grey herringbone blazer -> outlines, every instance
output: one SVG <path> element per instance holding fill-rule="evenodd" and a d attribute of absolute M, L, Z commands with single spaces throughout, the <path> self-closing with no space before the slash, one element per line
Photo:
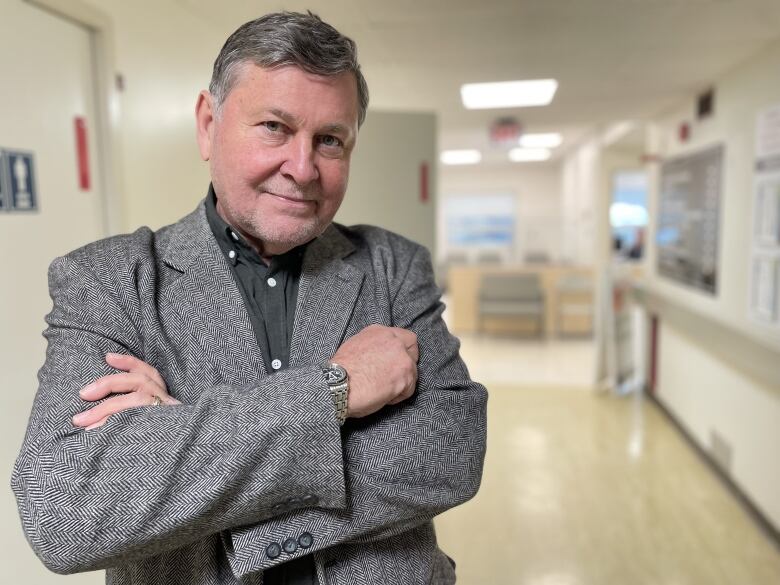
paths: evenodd
<path fill-rule="evenodd" d="M 458 353 L 458 342 L 446 330 L 427 250 L 379 228 L 330 226 L 305 253 L 291 347 L 291 369 L 269 376 L 258 349 L 247 312 L 223 256 L 208 227 L 202 202 L 190 216 L 155 233 L 148 229 L 96 242 L 54 261 L 49 273 L 53 310 L 47 317 L 48 351 L 27 432 L 12 478 L 25 533 L 36 553 L 51 570 L 64 573 L 106 568 L 108 584 L 207 585 L 262 582 L 262 571 L 298 556 L 313 553 L 320 584 L 451 584 L 456 580 L 452 566 L 437 546 L 431 518 L 473 496 L 479 487 L 485 447 L 486 390 L 471 381 Z M 320 367 L 346 338 L 375 323 L 412 329 L 418 336 L 420 352 L 418 392 L 411 400 L 339 427 Z M 78 397 L 79 388 L 110 372 L 103 359 L 106 352 L 128 352 L 151 364 L 161 373 L 180 406 L 134 408 L 113 416 L 102 428 L 86 432 L 72 426 L 71 417 L 89 406 Z M 308 532 L 314 537 L 312 546 L 269 559 L 265 547 Z"/>

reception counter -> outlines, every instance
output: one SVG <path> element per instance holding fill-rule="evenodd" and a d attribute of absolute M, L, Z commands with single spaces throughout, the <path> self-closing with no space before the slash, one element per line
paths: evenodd
<path fill-rule="evenodd" d="M 451 327 L 458 334 L 479 332 L 550 336 L 557 335 L 588 335 L 592 332 L 593 312 L 593 272 L 591 268 L 559 265 L 530 265 L 496 266 L 463 265 L 450 267 L 447 278 L 450 303 Z M 523 317 L 490 315 L 481 317 L 479 307 L 480 289 L 485 275 L 537 274 L 544 299 L 543 324 L 540 332 L 537 321 Z M 574 280 L 583 281 L 592 285 L 573 287 L 568 285 Z"/>

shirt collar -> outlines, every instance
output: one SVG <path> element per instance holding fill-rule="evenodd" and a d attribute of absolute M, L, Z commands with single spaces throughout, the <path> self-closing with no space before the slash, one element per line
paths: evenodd
<path fill-rule="evenodd" d="M 241 256 L 253 263 L 260 263 L 263 267 L 265 264 L 255 249 L 248 244 L 237 230 L 233 229 L 219 214 L 216 208 L 217 198 L 212 184 L 210 184 L 208 195 L 205 202 L 206 217 L 212 232 L 228 260 L 234 267 Z M 272 257 L 271 263 L 268 267 L 272 273 L 282 269 L 291 270 L 299 268 L 308 242 L 292 249 L 285 253 Z"/>

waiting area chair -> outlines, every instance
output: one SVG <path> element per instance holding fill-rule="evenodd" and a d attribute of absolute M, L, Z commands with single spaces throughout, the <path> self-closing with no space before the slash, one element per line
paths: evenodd
<path fill-rule="evenodd" d="M 478 322 L 479 330 L 483 332 L 486 319 L 503 319 L 532 320 L 535 324 L 536 331 L 539 336 L 543 336 L 545 328 L 545 299 L 539 276 L 535 274 L 487 274 L 482 277 L 478 300 Z"/>

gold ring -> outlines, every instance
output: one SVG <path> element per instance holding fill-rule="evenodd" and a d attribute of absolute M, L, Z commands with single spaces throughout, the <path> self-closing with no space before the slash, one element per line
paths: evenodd
<path fill-rule="evenodd" d="M 160 406 L 162 403 L 162 401 L 160 397 L 156 395 L 155 394 L 154 399 L 152 406 Z"/>

